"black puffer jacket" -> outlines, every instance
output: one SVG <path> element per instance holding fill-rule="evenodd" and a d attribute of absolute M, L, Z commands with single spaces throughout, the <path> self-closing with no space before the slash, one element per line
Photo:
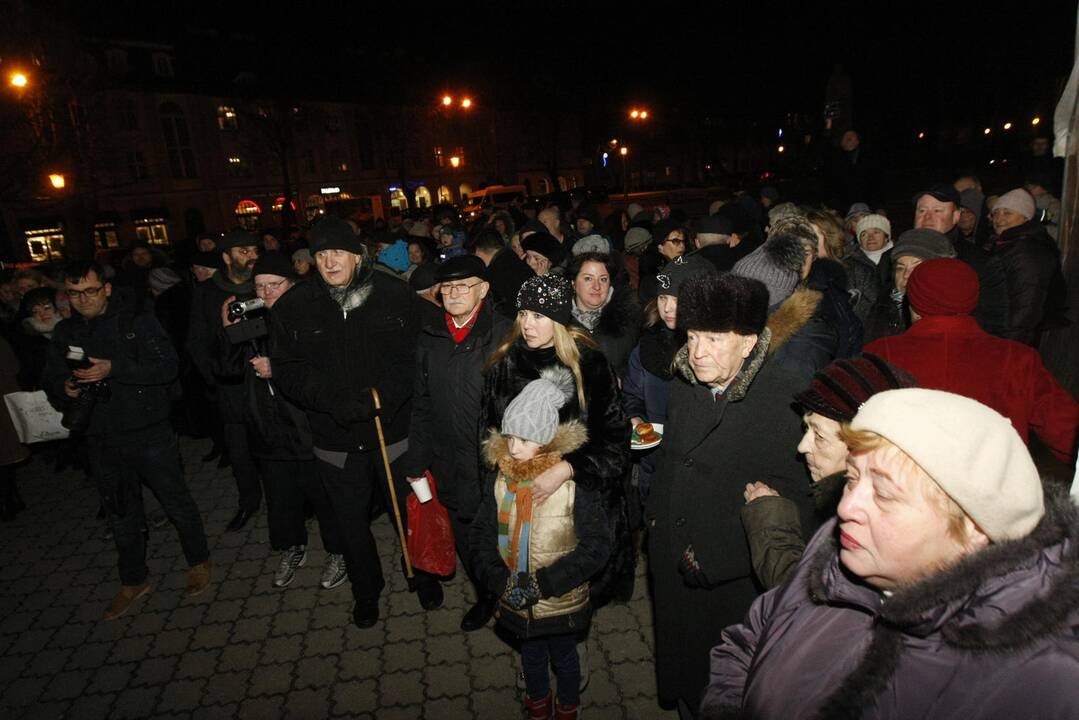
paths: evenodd
<path fill-rule="evenodd" d="M 600 347 L 619 378 L 623 378 L 627 370 L 629 356 L 638 341 L 642 320 L 641 310 L 634 297 L 634 290 L 627 285 L 616 285 L 610 300 L 602 310 L 597 324 L 591 332 L 593 338 Z"/>
<path fill-rule="evenodd" d="M 404 461 L 404 474 L 417 478 L 429 469 L 436 479 L 440 501 L 466 519 L 473 517 L 481 499 L 479 438 L 484 429 L 481 424 L 481 399 L 483 392 L 483 366 L 510 328 L 510 322 L 485 302 L 481 308 L 472 329 L 464 341 L 458 345 L 451 337 L 443 317 L 441 323 L 425 326 L 419 335 L 408 454 Z"/>
<path fill-rule="evenodd" d="M 882 286 L 885 284 L 883 276 L 884 269 L 879 265 L 874 263 L 855 242 L 842 262 L 847 274 L 848 288 L 854 312 L 862 323 L 866 324 L 882 290 Z"/>
<path fill-rule="evenodd" d="M 987 247 L 988 263 L 997 266 L 984 273 L 984 281 L 991 285 L 984 289 L 985 294 L 1003 303 L 1006 308 L 1004 324 L 996 334 L 1031 345 L 1036 343 L 1039 329 L 1047 318 L 1057 324 L 1063 315 L 1066 293 L 1057 246 L 1040 223 L 1033 220 L 1004 232 L 991 240 Z"/>
<path fill-rule="evenodd" d="M 72 402 L 64 392 L 64 381 L 72 375 L 65 358 L 70 346 L 83 348 L 87 357 L 111 360 L 112 368 L 105 382 L 109 387 L 109 398 L 95 403 L 86 436 L 102 442 L 167 421 L 171 410 L 169 387 L 178 374 L 179 362 L 175 351 L 148 303 L 140 307 L 134 299 L 134 293 L 125 288 L 115 288 L 103 315 L 87 320 L 76 313 L 56 326 L 47 354 L 42 386 L 53 405 L 62 410 Z"/>
<path fill-rule="evenodd" d="M 629 460 L 629 424 L 622 407 L 621 394 L 616 376 L 602 353 L 583 344 L 580 349 L 580 366 L 587 406 L 581 409 L 575 394 L 559 411 L 560 423 L 578 418 L 586 427 L 589 440 L 579 449 L 566 454 L 564 458 L 573 468 L 573 478 L 579 487 L 599 492 L 607 515 L 612 542 L 611 557 L 603 571 L 592 579 L 591 591 L 594 605 L 601 606 L 610 600 L 618 583 L 627 576 L 632 577 L 634 560 L 630 541 L 623 483 Z M 481 424 L 485 436 L 489 428 L 500 428 L 505 408 L 529 382 L 538 378 L 541 370 L 560 362 L 553 348 L 531 350 L 519 338 L 504 358 L 485 372 Z M 485 473 L 483 491 L 488 492 L 493 486 L 495 474 L 492 470 Z"/>
<path fill-rule="evenodd" d="M 407 437 L 410 416 L 416 336 L 414 302 L 418 301 L 407 284 L 364 266 L 353 284 L 361 304 L 345 313 L 320 279 L 297 285 L 276 302 L 272 318 L 270 355 L 276 387 L 306 411 L 312 427 L 314 447 L 326 450 L 355 452 L 377 450 L 378 442 L 371 406 L 371 388 L 377 389 L 381 400 L 381 422 L 387 443 L 391 444 Z"/>

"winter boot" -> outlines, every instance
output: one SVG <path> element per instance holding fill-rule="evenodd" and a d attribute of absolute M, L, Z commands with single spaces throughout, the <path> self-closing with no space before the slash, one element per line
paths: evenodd
<path fill-rule="evenodd" d="M 554 720 L 577 720 L 579 705 L 575 704 L 571 705 L 565 705 L 560 703 L 556 703 L 553 716 Z"/>
<path fill-rule="evenodd" d="M 548 720 L 552 717 L 553 703 L 553 696 L 550 691 L 545 698 L 534 700 L 525 695 L 525 700 L 526 718 L 529 720 Z"/>

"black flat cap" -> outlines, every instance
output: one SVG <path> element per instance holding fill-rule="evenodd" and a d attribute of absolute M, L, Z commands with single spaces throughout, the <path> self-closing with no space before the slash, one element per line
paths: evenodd
<path fill-rule="evenodd" d="M 923 195 L 929 195 L 942 202 L 950 202 L 955 204 L 958 209 L 960 202 L 960 195 L 953 185 L 945 183 L 936 183 L 923 190 L 916 193 L 912 198 L 912 202 L 915 206 Z"/>
<path fill-rule="evenodd" d="M 481 259 L 473 255 L 463 255 L 451 258 L 439 266 L 436 275 L 437 282 L 443 282 L 473 277 L 484 279 L 486 272 L 486 265 Z"/>

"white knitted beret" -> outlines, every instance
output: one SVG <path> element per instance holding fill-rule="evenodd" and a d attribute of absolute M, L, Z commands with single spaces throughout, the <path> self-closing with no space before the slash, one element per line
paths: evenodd
<path fill-rule="evenodd" d="M 1044 516 L 1044 498 L 1041 480 L 1026 445 L 1007 418 L 973 399 L 937 390 L 912 388 L 880 392 L 863 404 L 851 425 L 854 430 L 876 432 L 903 450 L 972 518 L 993 542 L 1026 537 Z"/>
<path fill-rule="evenodd" d="M 861 218 L 856 225 L 855 237 L 860 239 L 862 232 L 871 228 L 880 230 L 890 239 L 892 234 L 890 221 L 887 217 L 877 214 L 870 214 Z"/>

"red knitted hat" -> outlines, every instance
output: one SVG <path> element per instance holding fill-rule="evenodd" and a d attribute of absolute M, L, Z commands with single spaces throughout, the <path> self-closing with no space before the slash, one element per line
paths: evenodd
<path fill-rule="evenodd" d="M 980 286 L 977 274 L 967 263 L 956 259 L 931 259 L 923 262 L 916 266 L 908 280 L 907 291 L 910 307 L 921 316 L 944 315 L 961 315 L 970 314 L 977 304 Z"/>

